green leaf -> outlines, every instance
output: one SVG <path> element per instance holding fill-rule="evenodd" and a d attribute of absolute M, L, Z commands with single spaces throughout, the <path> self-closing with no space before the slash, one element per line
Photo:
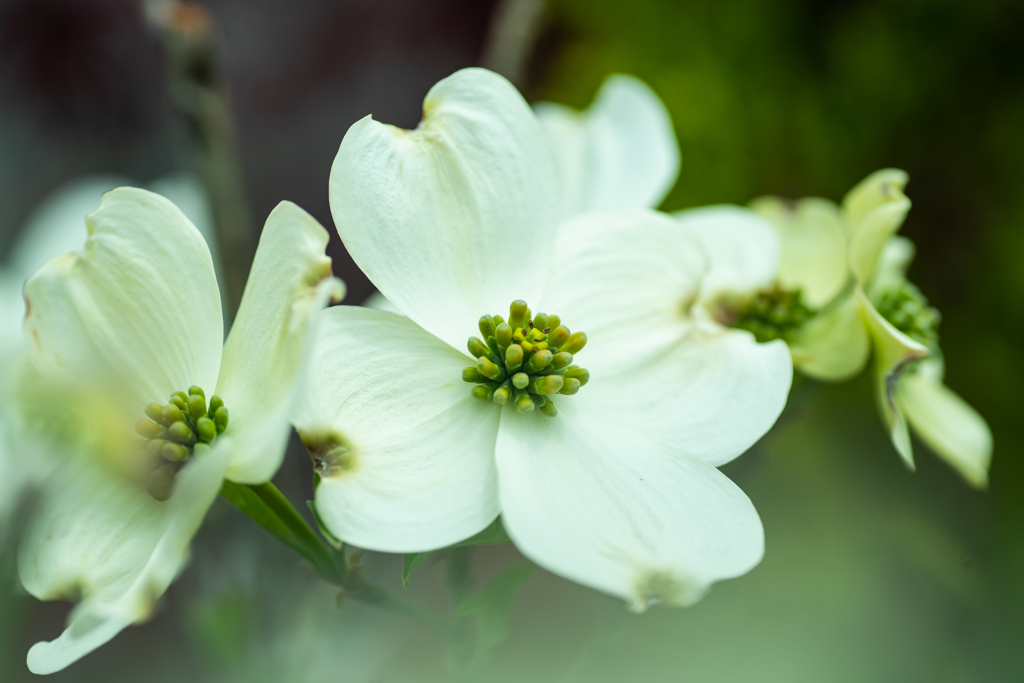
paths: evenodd
<path fill-rule="evenodd" d="M 501 544 L 511 542 L 502 524 L 500 516 L 484 529 L 471 537 L 448 547 L 453 548 L 481 545 Z M 403 555 L 403 565 L 402 578 L 403 586 L 407 584 L 411 574 L 434 551 L 427 551 L 418 553 L 411 553 Z"/>
<path fill-rule="evenodd" d="M 305 545 L 286 525 L 274 511 L 248 486 L 225 480 L 222 485 L 221 495 L 241 511 L 282 542 L 306 558 L 311 559 Z"/>
<path fill-rule="evenodd" d="M 331 534 L 324 525 L 315 507 L 314 501 L 307 501 L 307 506 L 313 515 L 319 531 L 325 540 L 336 550 L 342 550 L 344 547 L 344 542 L 339 540 Z"/>
<path fill-rule="evenodd" d="M 458 608 L 459 616 L 478 615 L 477 657 L 486 658 L 488 652 L 508 638 L 508 619 L 522 585 L 533 572 L 534 566 L 531 562 L 523 562 L 506 570 L 489 583 L 480 595 L 469 594 L 463 599 Z"/>

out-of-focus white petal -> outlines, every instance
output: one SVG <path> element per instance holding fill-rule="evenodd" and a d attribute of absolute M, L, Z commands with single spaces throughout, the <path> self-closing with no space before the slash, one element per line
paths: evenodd
<path fill-rule="evenodd" d="M 673 215 L 696 237 L 707 254 L 708 268 L 702 287 L 701 298 L 709 301 L 717 297 L 744 296 L 772 287 L 778 278 L 781 246 L 779 238 L 771 224 L 753 211 L 739 206 L 720 205 L 686 210 Z"/>
<path fill-rule="evenodd" d="M 625 599 L 638 612 L 653 604 L 684 606 L 698 601 L 714 581 L 741 575 L 756 565 L 763 555 L 763 531 L 757 514 L 747 496 L 730 480 L 708 464 L 668 444 L 633 431 L 624 425 L 628 412 L 592 410 L 572 399 L 557 401 L 560 413 L 555 418 L 504 410 L 497 445 L 503 523 L 519 549 L 536 563 L 567 578 Z"/>
<path fill-rule="evenodd" d="M 235 322 L 225 345 L 217 390 L 230 412 L 229 429 L 236 447 L 228 472 L 228 479 L 243 483 L 261 483 L 270 479 L 280 466 L 291 429 L 290 420 L 305 378 L 303 374 L 312 342 L 318 314 L 330 300 L 339 301 L 345 293 L 343 284 L 331 275 L 331 259 L 325 255 L 329 234 L 307 213 L 291 202 L 281 202 L 271 213 L 264 228 Z"/>
<path fill-rule="evenodd" d="M 869 287 L 874 276 L 884 246 L 902 225 L 911 206 L 910 201 L 902 191 L 908 180 L 906 172 L 896 169 L 883 169 L 872 174 L 862 181 L 847 194 L 842 204 L 846 228 L 848 232 L 850 267 L 861 286 Z"/>
<path fill-rule="evenodd" d="M 405 315 L 380 292 L 373 292 L 362 304 L 363 307 L 394 313 L 400 315 Z"/>
<path fill-rule="evenodd" d="M 882 250 L 876 270 L 869 289 L 865 291 L 869 298 L 875 300 L 883 293 L 900 287 L 906 280 L 906 271 L 914 257 L 916 249 L 912 241 L 902 236 L 896 236 L 889 239 Z"/>
<path fill-rule="evenodd" d="M 850 277 L 847 264 L 847 248 L 839 207 L 833 202 L 818 198 L 806 198 L 794 202 L 775 197 L 763 197 L 751 202 L 750 208 L 770 221 L 779 236 L 781 246 L 778 281 L 786 290 L 801 289 L 806 303 L 813 308 L 822 308 L 836 297 L 847 284 Z"/>
<path fill-rule="evenodd" d="M 595 209 L 653 208 L 658 206 L 675 183 L 679 172 L 680 156 L 670 117 L 664 105 L 646 84 L 631 76 L 616 74 L 607 78 L 598 93 L 593 104 L 583 113 L 558 104 L 542 102 L 535 105 L 534 109 L 549 139 L 562 180 L 563 198 L 562 217 L 567 218 Z"/>
<path fill-rule="evenodd" d="M 59 671 L 111 639 L 124 627 L 150 618 L 154 605 L 186 562 L 188 545 L 219 490 L 228 459 L 227 440 L 191 462 L 178 474 L 172 498 L 163 503 L 153 500 L 138 483 L 121 478 L 83 453 L 67 461 L 48 481 L 25 533 L 19 553 L 19 574 L 26 591 L 43 600 L 68 599 L 81 601 L 62 635 L 53 641 L 36 643 L 28 652 L 28 667 L 37 675 Z"/>
<path fill-rule="evenodd" d="M 379 290 L 405 314 L 456 349 L 463 349 L 481 314 L 504 312 L 513 300 L 538 301 L 548 272 L 559 199 L 557 174 L 542 131 L 527 103 L 507 80 L 489 71 L 475 68 L 462 70 L 434 85 L 424 101 L 424 118 L 415 131 L 407 131 L 365 118 L 348 129 L 331 172 L 330 199 L 337 230 L 350 254 Z"/>
<path fill-rule="evenodd" d="M 908 466 L 914 468 L 913 453 L 905 418 L 898 408 L 895 395 L 898 382 L 910 362 L 924 358 L 928 353 L 927 348 L 896 329 L 880 315 L 867 299 L 862 290 L 858 287 L 855 294 L 858 298 L 861 313 L 871 333 L 874 351 L 876 394 L 878 406 L 895 448 Z"/>
<path fill-rule="evenodd" d="M 130 410 L 139 411 L 150 401 L 165 401 L 170 394 L 195 384 L 212 389 L 218 373 L 223 337 L 220 297 L 209 251 L 200 233 L 174 205 L 159 195 L 135 188 L 119 188 L 104 195 L 99 208 L 86 219 L 89 235 L 82 252 L 53 258 L 24 286 L 27 311 L 24 328 L 29 349 L 37 366 L 49 372 L 67 373 L 118 388 L 117 395 Z"/>
<path fill-rule="evenodd" d="M 294 421 L 321 477 L 316 493 L 316 508 L 322 520 L 336 537 L 364 548 L 392 552 L 411 552 L 437 549 L 466 538 L 486 527 L 499 514 L 494 450 L 501 407 L 473 398 L 460 372 L 474 363 L 403 316 L 359 307 L 340 306 L 325 310 L 310 368 L 310 383 Z"/>
<path fill-rule="evenodd" d="M 983 489 L 987 484 L 992 451 L 992 434 L 984 418 L 960 397 L 927 372 L 909 371 L 900 378 L 896 390 L 896 404 L 905 415 L 910 425 L 923 441 L 952 466 L 973 486 Z M 927 360 L 920 363 L 925 366 L 931 362 Z"/>
<path fill-rule="evenodd" d="M 859 309 L 859 299 L 851 294 L 843 297 L 813 318 L 800 329 L 790 347 L 794 365 L 806 375 L 824 381 L 841 381 L 857 375 L 866 365 L 870 350 L 870 339 Z"/>

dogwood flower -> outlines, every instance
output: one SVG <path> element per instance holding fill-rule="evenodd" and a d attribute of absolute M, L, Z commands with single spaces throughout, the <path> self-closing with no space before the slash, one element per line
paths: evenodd
<path fill-rule="evenodd" d="M 393 553 L 439 549 L 481 531 L 499 515 L 517 547 L 538 564 L 573 580 L 623 598 L 639 611 L 654 603 L 688 605 L 699 599 L 713 581 L 743 574 L 757 564 L 763 553 L 763 528 L 747 496 L 712 465 L 740 454 L 770 426 L 763 418 L 779 400 L 755 385 L 743 396 L 723 354 L 702 359 L 700 349 L 689 349 L 696 376 L 676 386 L 646 376 L 648 329 L 628 326 L 643 308 L 626 298 L 598 298 L 589 305 L 605 309 L 603 324 L 581 330 L 576 321 L 582 310 L 547 307 L 562 295 L 548 279 L 569 265 L 559 237 L 560 200 L 557 173 L 536 117 L 512 85 L 489 70 L 466 69 L 436 84 L 424 99 L 424 119 L 415 131 L 402 130 L 364 117 L 347 131 L 331 173 L 331 205 L 338 232 L 359 267 L 404 315 L 345 305 L 326 310 L 311 366 L 311 385 L 295 423 L 319 474 L 315 507 L 328 529 L 339 538 L 362 547 Z M 636 428 L 643 407 L 657 401 L 697 433 L 682 446 Z M 667 254 L 693 266 L 676 271 L 674 282 L 683 298 L 696 292 L 705 261 L 695 244 L 681 244 Z M 583 226 L 624 219 L 640 229 L 673 221 L 652 212 L 636 211 L 576 220 Z M 589 362 L 591 350 L 601 365 L 614 356 L 603 338 L 607 333 L 616 339 L 619 372 L 599 373 Z M 590 301 L 584 283 L 567 282 L 575 300 Z M 784 370 L 776 388 L 784 396 L 789 379 Z"/>
<path fill-rule="evenodd" d="M 40 599 L 70 599 L 79 601 L 63 634 L 54 641 L 37 643 L 28 652 L 28 666 L 37 674 L 60 670 L 152 613 L 153 605 L 184 565 L 189 542 L 225 479 L 241 483 L 267 482 L 281 464 L 316 314 L 329 300 L 342 297 L 343 285 L 331 275 L 326 231 L 297 206 L 283 201 L 268 217 L 232 333 L 224 343 L 220 296 L 209 249 L 199 232 L 169 200 L 143 189 L 119 188 L 105 194 L 98 209 L 86 218 L 89 235 L 82 252 L 53 258 L 25 285 L 25 335 L 34 364 L 44 376 L 62 378 L 72 390 L 72 405 L 97 425 L 95 440 L 70 456 L 47 482 L 28 525 L 19 554 L 19 573 L 25 589 Z M 134 427 L 143 440 L 126 438 Z"/>
<path fill-rule="evenodd" d="M 943 384 L 944 364 L 938 341 L 939 312 L 930 306 L 921 291 L 906 279 L 905 273 L 914 253 L 914 244 L 905 238 L 894 236 L 903 222 L 911 204 L 903 192 L 907 179 L 906 172 L 894 169 L 885 169 L 872 174 L 848 193 L 843 203 L 850 244 L 851 267 L 859 284 L 856 294 L 860 309 L 873 340 L 878 405 L 894 446 L 907 465 L 913 470 L 914 461 L 908 423 L 925 443 L 975 487 L 986 486 L 992 448 L 992 433 L 981 415 Z"/>

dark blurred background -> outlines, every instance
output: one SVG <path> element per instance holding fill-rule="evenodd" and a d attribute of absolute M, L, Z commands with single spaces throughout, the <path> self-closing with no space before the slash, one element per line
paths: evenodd
<path fill-rule="evenodd" d="M 722 584 L 693 609 L 632 615 L 618 602 L 538 570 L 525 586 L 510 620 L 511 638 L 496 649 L 486 681 L 1024 681 L 1024 464 L 1019 456 L 1020 390 L 1024 382 L 1024 66 L 1024 5 L 1017 0 L 735 0 L 725 3 L 642 0 L 551 0 L 544 8 L 517 80 L 526 97 L 585 107 L 608 72 L 632 73 L 652 85 L 672 113 L 683 156 L 682 176 L 662 208 L 670 210 L 772 194 L 838 198 L 873 169 L 895 166 L 909 171 L 913 208 L 902 232 L 919 246 L 911 277 L 941 312 L 948 384 L 990 420 L 996 445 L 989 490 L 973 492 L 919 443 L 917 474 L 905 470 L 879 424 L 867 376 L 838 386 L 798 385 L 814 395 L 728 470 L 751 496 L 765 520 L 767 559 L 747 577 Z M 279 200 L 294 200 L 330 228 L 327 186 L 330 167 L 347 126 L 364 116 L 412 128 L 428 87 L 458 68 L 481 63 L 497 3 L 475 0 L 304 0 L 211 0 L 206 3 L 240 150 L 241 183 L 258 226 Z M 350 603 L 336 609 L 332 593 L 232 509 L 216 506 L 194 547 L 195 562 L 172 588 L 157 619 L 127 632 L 53 680 L 79 681 L 238 680 L 443 681 L 447 654 L 439 640 L 416 626 Z M 2 0 L 0 17 L 0 254 L 5 253 L 31 210 L 59 185 L 84 174 L 115 173 L 144 183 L 196 165 L 195 137 L 168 81 L 168 46 L 135 2 L 125 0 Z M 8 634 L 0 648 L 0 680 L 28 680 L 23 655 L 33 641 L 56 636 L 68 608 L 24 599 L 4 607 Z M 355 304 L 373 291 L 333 237 L 330 252 Z M 308 463 L 297 449 L 277 480 L 297 500 L 308 494 Z M 443 609 L 439 569 L 427 563 L 405 591 Z M 478 548 L 473 571 L 483 578 L 516 560 L 514 548 Z M 373 554 L 367 571 L 397 587 L 400 558 Z"/>

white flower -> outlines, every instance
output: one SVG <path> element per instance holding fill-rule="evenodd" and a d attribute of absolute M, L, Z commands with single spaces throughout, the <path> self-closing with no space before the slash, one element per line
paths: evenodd
<path fill-rule="evenodd" d="M 542 131 L 529 107 L 506 80 L 483 69 L 466 69 L 440 82 L 427 94 L 421 126 L 410 132 L 364 118 L 347 132 L 331 173 L 331 205 L 338 231 L 353 258 L 383 294 L 407 316 L 345 305 L 326 311 L 311 368 L 311 387 L 295 422 L 320 474 L 316 510 L 334 535 L 359 546 L 389 552 L 430 551 L 470 537 L 500 515 L 516 545 L 536 563 L 573 580 L 626 599 L 637 610 L 657 602 L 684 606 L 698 600 L 713 581 L 743 574 L 759 562 L 763 551 L 763 529 L 745 494 L 713 466 L 742 452 L 766 430 L 788 388 L 790 368 L 784 346 L 774 393 L 765 396 L 755 384 L 747 396 L 727 365 L 734 357 L 726 347 L 709 354 L 676 339 L 691 377 L 662 377 L 648 364 L 651 338 L 664 331 L 643 326 L 661 312 L 648 313 L 635 297 L 590 290 L 587 283 L 549 284 L 550 273 L 577 267 L 563 250 L 557 223 L 560 211 L 557 175 Z M 533 320 L 551 331 L 528 339 L 579 355 L 572 361 L 592 368 L 592 379 L 580 368 L 547 377 L 534 366 L 532 392 L 512 390 L 519 382 L 466 384 L 478 374 L 518 373 L 511 328 L 490 317 L 519 299 L 563 317 Z M 617 279 L 622 288 L 672 285 L 682 297 L 695 295 L 705 262 L 694 243 L 677 243 L 654 257 L 691 264 L 654 283 Z M 672 219 L 645 210 L 580 217 L 568 233 L 625 222 L 640 234 L 676 227 Z M 682 445 L 644 432 L 646 409 L 673 416 Z M 645 275 L 648 251 L 598 255 L 597 270 L 617 261 L 632 268 L 625 276 Z M 468 357 L 466 339 L 477 330 L 481 330 L 508 348 L 493 363 L 477 341 Z M 578 318 L 604 313 L 581 354 L 582 336 L 566 338 L 560 323 L 579 331 Z M 518 303 L 508 312 L 509 322 L 524 312 Z"/>
<path fill-rule="evenodd" d="M 24 587 L 38 598 L 80 600 L 64 633 L 52 642 L 37 643 L 28 653 L 29 668 L 37 673 L 58 671 L 110 639 L 126 626 L 145 619 L 185 561 L 188 543 L 226 478 L 241 483 L 266 482 L 280 466 L 316 314 L 329 299 L 342 296 L 342 284 L 330 275 L 330 260 L 323 254 L 328 235 L 310 216 L 291 203 L 280 203 L 267 220 L 237 318 L 225 344 L 219 292 L 210 253 L 200 233 L 171 202 L 144 189 L 120 188 L 104 194 L 100 207 L 86 219 L 89 235 L 82 252 L 53 258 L 25 285 L 27 343 L 35 365 L 46 376 L 64 378 L 75 392 L 76 407 L 100 425 L 98 442 L 71 455 L 46 484 L 24 536 L 18 570 Z M 150 405 L 192 386 L 207 389 L 208 394 L 190 390 L 186 406 L 190 419 L 166 420 L 171 403 L 163 408 L 166 428 L 149 421 L 151 441 L 122 450 L 122 436 L 145 414 L 154 415 Z M 222 435 L 206 434 L 211 424 L 217 433 L 228 416 L 216 407 L 215 391 L 231 414 Z M 188 458 L 184 465 L 160 462 L 160 455 Z"/>

